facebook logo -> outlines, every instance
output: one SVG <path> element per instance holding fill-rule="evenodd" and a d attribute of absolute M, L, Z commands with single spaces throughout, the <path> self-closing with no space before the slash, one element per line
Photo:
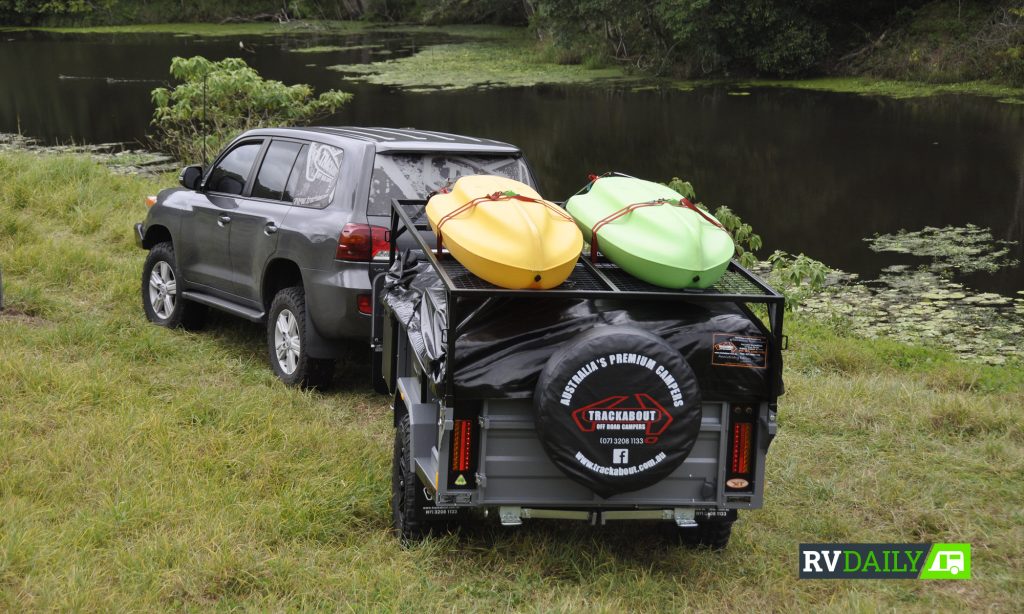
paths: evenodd
<path fill-rule="evenodd" d="M 612 449 L 612 458 L 613 464 L 628 464 L 629 460 L 629 449 Z"/>

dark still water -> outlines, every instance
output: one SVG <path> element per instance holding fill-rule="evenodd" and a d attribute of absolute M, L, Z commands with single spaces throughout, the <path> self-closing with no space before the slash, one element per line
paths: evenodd
<path fill-rule="evenodd" d="M 863 237 L 933 226 L 974 224 L 991 228 L 996 238 L 1017 241 L 1012 250 L 1019 259 L 1024 255 L 1024 107 L 964 95 L 902 100 L 792 90 L 756 89 L 744 96 L 730 95 L 727 87 L 704 88 L 689 92 L 666 90 L 633 91 L 621 86 L 558 86 L 417 93 L 349 81 L 326 65 L 389 59 L 441 40 L 437 35 L 381 34 L 244 38 L 248 51 L 239 50 L 239 38 L 203 39 L 165 35 L 59 35 L 0 32 L 0 132 L 20 132 L 50 142 L 143 141 L 152 110 L 148 92 L 165 80 L 171 56 L 201 54 L 214 59 L 241 55 L 266 77 L 355 92 L 355 100 L 327 124 L 409 126 L 489 137 L 516 143 L 528 154 L 547 198 L 564 199 L 582 186 L 588 173 L 615 170 L 662 182 L 676 175 L 692 181 L 704 203 L 730 205 L 766 239 L 762 257 L 775 249 L 806 253 L 836 267 L 870 277 L 891 263 L 914 264 L 917 260 L 870 252 Z M 1021 266 L 994 274 L 973 275 L 965 280 L 974 288 L 1012 293 L 1024 288 Z M 316 44 L 374 44 L 380 47 L 322 54 L 295 54 L 288 49 Z"/>

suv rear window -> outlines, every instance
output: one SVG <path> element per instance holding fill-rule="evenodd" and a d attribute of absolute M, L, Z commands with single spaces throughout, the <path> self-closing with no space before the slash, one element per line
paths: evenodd
<path fill-rule="evenodd" d="M 335 147 L 318 143 L 312 143 L 302 146 L 295 161 L 283 198 L 291 201 L 293 205 L 312 208 L 324 208 L 332 202 L 340 174 L 344 151 Z"/>
<path fill-rule="evenodd" d="M 277 140 L 273 140 L 265 155 L 251 192 L 251 197 L 277 200 L 285 200 L 282 195 L 301 145 L 300 143 Z"/>
<path fill-rule="evenodd" d="M 478 174 L 499 175 L 532 185 L 532 180 L 525 162 L 521 157 L 506 155 L 463 155 L 447 153 L 428 153 L 424 154 L 379 154 L 375 156 L 368 207 L 368 215 L 389 215 L 391 199 L 424 199 L 431 193 L 463 176 Z"/>

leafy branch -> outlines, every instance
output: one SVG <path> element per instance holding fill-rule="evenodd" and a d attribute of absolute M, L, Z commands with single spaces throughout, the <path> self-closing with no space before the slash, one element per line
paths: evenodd
<path fill-rule="evenodd" d="M 777 250 L 765 260 L 771 271 L 769 276 L 772 284 L 782 292 L 786 299 L 786 310 L 793 310 L 807 297 L 822 290 L 825 284 L 827 275 L 831 270 L 827 265 L 801 253 L 795 256 L 781 250 Z M 762 248 L 763 244 L 761 237 L 730 208 L 723 205 L 714 210 L 713 216 L 732 234 L 736 248 L 736 258 L 742 266 L 750 268 L 760 263 L 754 252 Z M 691 183 L 674 176 L 668 186 L 706 211 L 711 212 L 707 206 L 697 201 L 695 191 Z"/>
<path fill-rule="evenodd" d="M 155 88 L 150 95 L 155 106 L 152 124 L 156 127 L 156 145 L 183 161 L 200 160 L 205 152 L 216 152 L 241 132 L 258 127 L 306 124 L 334 113 L 352 98 L 352 94 L 331 89 L 314 98 L 312 86 L 302 84 L 288 86 L 278 81 L 264 79 L 241 58 L 228 58 L 215 62 L 199 56 L 188 58 L 174 57 L 169 72 L 179 83 L 171 88 Z"/>
<path fill-rule="evenodd" d="M 761 237 L 755 233 L 750 225 L 743 222 L 741 218 L 727 206 L 721 205 L 712 214 L 727 230 L 733 238 L 736 248 L 736 256 L 741 265 L 748 268 L 755 265 L 758 260 L 754 253 L 762 247 L 763 243 Z M 667 186 L 693 202 L 699 207 L 710 213 L 710 208 L 697 200 L 695 191 L 691 183 L 674 176 Z"/>

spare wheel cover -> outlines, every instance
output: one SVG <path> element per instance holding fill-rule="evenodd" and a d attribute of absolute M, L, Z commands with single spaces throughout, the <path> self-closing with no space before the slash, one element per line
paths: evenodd
<path fill-rule="evenodd" d="M 701 421 L 701 399 L 699 386 L 691 368 L 679 353 L 658 336 L 638 328 L 610 325 L 585 332 L 567 343 L 549 359 L 540 375 L 534 399 L 538 437 L 553 463 L 569 477 L 603 497 L 647 487 L 667 477 L 686 459 L 696 441 Z"/>

